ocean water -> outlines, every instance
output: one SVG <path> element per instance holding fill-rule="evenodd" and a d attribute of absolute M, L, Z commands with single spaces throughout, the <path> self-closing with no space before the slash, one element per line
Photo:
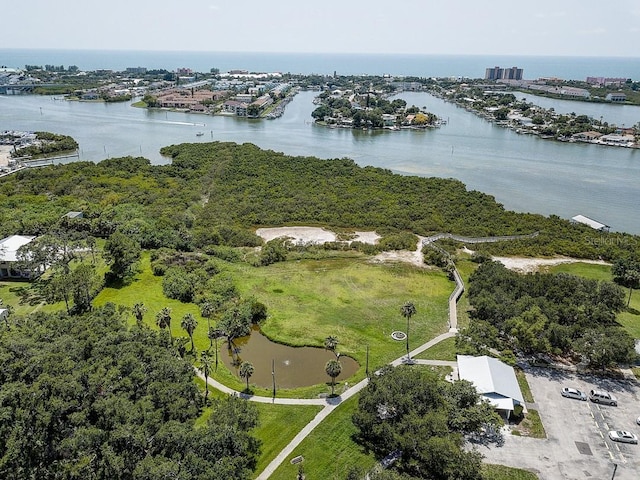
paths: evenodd
<path fill-rule="evenodd" d="M 621 77 L 640 81 L 640 57 L 590 57 L 465 55 L 341 54 L 257 53 L 212 52 L 84 50 L 0 49 L 0 65 L 12 68 L 22 68 L 26 65 L 76 65 L 82 70 L 110 69 L 119 71 L 140 66 L 150 69 L 165 69 L 172 71 L 178 68 L 188 68 L 198 72 L 209 72 L 212 67 L 224 72 L 233 69 L 244 69 L 256 72 L 277 72 L 301 74 L 376 75 L 384 74 L 426 77 L 456 77 L 483 78 L 486 68 L 495 66 L 523 68 L 524 78 L 554 77 L 577 80 L 583 80 L 588 76 Z"/>

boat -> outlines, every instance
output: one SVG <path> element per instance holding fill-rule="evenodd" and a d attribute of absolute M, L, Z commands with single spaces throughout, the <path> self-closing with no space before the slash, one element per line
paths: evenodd
<path fill-rule="evenodd" d="M 203 136 L 204 134 L 204 132 L 198 132 L 197 131 L 196 136 Z"/>

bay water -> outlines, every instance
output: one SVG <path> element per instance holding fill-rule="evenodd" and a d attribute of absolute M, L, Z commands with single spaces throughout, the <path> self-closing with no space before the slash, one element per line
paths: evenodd
<path fill-rule="evenodd" d="M 425 93 L 404 92 L 400 95 L 408 104 L 423 107 L 449 122 L 439 129 L 420 131 L 368 131 L 320 127 L 311 122 L 315 92 L 300 92 L 286 108 L 284 116 L 275 120 L 255 120 L 134 108 L 128 103 L 113 104 L 72 102 L 39 96 L 0 96 L 0 130 L 48 131 L 70 135 L 80 143 L 79 159 L 94 161 L 117 156 L 144 156 L 157 165 L 168 162 L 158 152 L 162 146 L 186 142 L 229 141 L 240 143 L 249 142 L 261 147 L 294 155 L 327 158 L 351 158 L 359 164 L 387 168 L 403 174 L 457 178 L 469 187 L 492 195 L 507 208 L 518 211 L 558 215 L 566 219 L 581 213 L 609 225 L 614 230 L 640 234 L 640 150 L 544 140 L 496 126 L 464 110 Z M 70 52 L 55 58 L 47 57 L 43 51 L 32 51 L 33 57 L 20 57 L 24 63 L 78 64 L 82 68 L 112 68 L 141 65 L 151 67 L 155 57 L 164 67 L 183 59 L 178 65 L 189 66 L 189 57 L 205 63 L 207 56 L 201 52 L 191 52 L 190 56 L 152 55 L 85 52 L 83 57 L 74 61 Z M 562 76 L 557 69 L 564 68 L 575 79 L 580 74 L 640 78 L 640 64 L 637 59 L 605 59 L 599 62 L 574 59 L 570 62 L 536 57 L 539 74 Z M 528 101 L 559 111 L 582 113 L 619 125 L 633 125 L 640 121 L 640 107 L 586 103 L 538 98 L 523 92 Z M 441 76 L 446 69 L 451 75 L 469 73 L 494 64 L 524 66 L 522 62 L 510 57 L 510 63 L 489 57 L 475 58 L 457 57 L 449 59 L 436 68 L 418 56 L 404 56 L 412 58 L 390 59 L 389 67 L 411 69 L 424 75 Z M 299 69 L 328 69 L 317 60 L 323 56 L 246 54 L 234 57 L 234 68 L 263 58 L 271 68 L 246 65 L 249 70 L 287 70 L 276 66 L 277 59 Z M 353 56 L 352 68 L 367 68 L 372 74 L 384 66 L 372 67 L 374 56 Z M 101 65 L 82 66 L 81 58 L 92 58 Z M 7 64 L 6 50 L 0 50 L 0 65 Z M 349 56 L 331 56 L 333 63 L 338 57 L 346 66 Z"/>

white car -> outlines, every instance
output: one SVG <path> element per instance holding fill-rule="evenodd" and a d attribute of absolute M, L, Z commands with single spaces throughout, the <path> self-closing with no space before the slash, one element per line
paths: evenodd
<path fill-rule="evenodd" d="M 639 426 L 640 424 L 640 418 L 639 416 L 636 420 L 636 422 Z"/>
<path fill-rule="evenodd" d="M 609 438 L 613 441 L 632 444 L 638 444 L 638 437 L 634 434 L 630 432 L 626 431 L 609 431 L 608 434 Z"/>
<path fill-rule="evenodd" d="M 576 399 L 584 401 L 588 400 L 587 399 L 587 395 L 583 392 L 577 389 L 568 387 L 564 387 L 561 391 L 561 395 L 564 397 Z"/>

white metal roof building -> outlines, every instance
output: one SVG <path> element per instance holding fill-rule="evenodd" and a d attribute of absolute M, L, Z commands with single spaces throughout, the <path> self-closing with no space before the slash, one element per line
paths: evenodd
<path fill-rule="evenodd" d="M 496 409 L 505 413 L 508 418 L 518 404 L 526 410 L 525 403 L 516 378 L 514 369 L 497 359 L 487 356 L 473 357 L 475 356 L 457 355 L 459 378 L 467 380 L 473 383 L 479 393 L 491 403 Z"/>
<path fill-rule="evenodd" d="M 607 225 L 603 224 L 585 216 L 581 215 L 577 215 L 572 217 L 572 221 L 577 223 L 581 223 L 589 226 L 594 229 L 604 231 L 608 231 L 610 227 Z"/>
<path fill-rule="evenodd" d="M 19 248 L 33 241 L 37 237 L 33 236 L 13 235 L 0 240 L 0 278 L 29 278 L 33 276 L 33 272 L 23 272 L 15 270 L 15 264 L 17 261 L 17 253 Z"/>

